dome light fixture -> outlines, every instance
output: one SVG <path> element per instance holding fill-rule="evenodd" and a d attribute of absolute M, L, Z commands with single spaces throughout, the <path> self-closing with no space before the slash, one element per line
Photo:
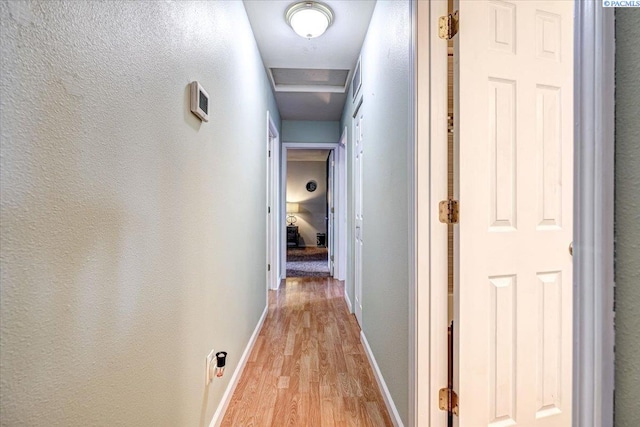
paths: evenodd
<path fill-rule="evenodd" d="M 314 1 L 303 1 L 290 5 L 287 9 L 285 15 L 287 22 L 299 36 L 310 39 L 321 36 L 331 24 L 333 20 L 333 12 L 329 7 L 321 3 Z"/>

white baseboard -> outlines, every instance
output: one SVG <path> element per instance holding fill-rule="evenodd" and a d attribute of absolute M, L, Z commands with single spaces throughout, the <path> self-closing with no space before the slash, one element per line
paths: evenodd
<path fill-rule="evenodd" d="M 348 308 L 349 313 L 353 313 L 352 303 L 351 302 L 348 294 L 346 290 L 346 286 L 345 284 L 344 294 L 344 298 Z"/>
<path fill-rule="evenodd" d="M 215 412 L 209 427 L 219 427 L 223 419 L 231 399 L 236 388 L 249 356 L 261 329 L 268 312 L 268 306 L 266 306 L 253 332 L 241 357 L 237 367 L 231 378 L 231 379 Z"/>
<path fill-rule="evenodd" d="M 384 380 L 381 372 L 363 331 L 361 331 L 360 336 L 365 352 L 373 369 L 375 377 L 381 392 L 392 421 L 395 427 L 404 427 L 403 423 Z"/>

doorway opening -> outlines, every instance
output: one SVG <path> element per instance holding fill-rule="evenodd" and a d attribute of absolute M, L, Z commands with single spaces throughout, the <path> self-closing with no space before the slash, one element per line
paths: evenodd
<path fill-rule="evenodd" d="M 343 209 L 343 205 L 335 195 L 340 192 L 344 184 L 336 170 L 340 167 L 336 151 L 338 144 L 332 143 L 284 143 L 282 147 L 281 166 L 281 186 L 280 221 L 283 225 L 281 252 L 282 277 L 337 277 L 335 250 L 344 237 L 344 230 L 340 227 L 336 227 L 336 221 Z"/>
<path fill-rule="evenodd" d="M 327 238 L 329 230 L 329 199 L 332 194 L 330 186 L 330 159 L 333 155 L 332 150 L 320 149 L 300 149 L 287 151 L 286 198 L 286 236 L 287 240 L 286 255 L 286 277 L 330 277 L 329 252 Z"/>

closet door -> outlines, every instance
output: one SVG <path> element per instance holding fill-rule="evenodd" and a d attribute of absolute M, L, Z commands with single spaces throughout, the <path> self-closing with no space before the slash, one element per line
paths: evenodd
<path fill-rule="evenodd" d="M 460 401 L 459 416 L 454 418 L 454 425 L 465 427 L 490 426 L 519 426 L 570 427 L 572 400 L 572 256 L 569 250 L 572 239 L 573 213 L 573 1 L 510 1 L 458 0 L 455 8 L 459 13 L 459 32 L 454 38 L 455 141 L 458 170 L 456 187 L 460 208 L 460 222 L 455 227 L 454 315 L 455 333 L 454 388 Z"/>

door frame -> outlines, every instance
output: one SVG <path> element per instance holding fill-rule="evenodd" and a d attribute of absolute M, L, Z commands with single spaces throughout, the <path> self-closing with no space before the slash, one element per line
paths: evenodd
<path fill-rule="evenodd" d="M 327 159 L 327 198 L 327 229 L 326 244 L 328 251 L 328 265 L 330 273 L 330 276 L 336 278 L 336 270 L 335 261 L 336 247 L 335 243 L 336 227 L 336 190 L 337 186 L 334 184 L 336 177 L 336 169 L 337 147 L 335 150 L 331 150 Z"/>
<path fill-rule="evenodd" d="M 334 248 L 334 277 L 338 280 L 345 281 L 347 268 L 347 198 L 347 153 L 346 149 L 347 139 L 347 127 L 345 126 L 341 135 L 335 154 L 335 160 L 336 164 L 335 173 L 336 179 L 344 185 L 335 187 L 335 198 L 334 203 L 336 206 L 335 219 L 334 223 L 335 231 L 338 234 L 345 237 L 335 241 Z"/>
<path fill-rule="evenodd" d="M 614 87 L 615 65 L 614 8 L 602 8 L 602 3 L 576 0 L 574 57 L 574 266 L 573 425 L 580 427 L 613 427 L 614 355 L 613 298 L 614 284 L 613 242 L 614 178 Z M 447 46 L 437 37 L 438 17 L 447 14 L 447 0 L 437 0 L 429 2 L 414 1 L 416 12 L 412 32 L 412 58 L 416 99 L 411 101 L 415 106 L 414 173 L 415 226 L 416 231 L 415 280 L 410 293 L 410 332 L 413 339 L 410 355 L 410 376 L 415 382 L 410 383 L 409 408 L 410 426 L 446 427 L 446 413 L 438 409 L 438 389 L 446 385 L 447 362 L 446 356 L 447 282 L 446 229 L 438 220 L 438 201 L 446 199 Z"/>
<path fill-rule="evenodd" d="M 613 427 L 614 369 L 614 166 L 615 128 L 614 118 L 615 98 L 615 8 L 603 8 L 602 3 L 576 0 L 575 43 L 575 89 L 574 120 L 575 124 L 574 217 L 574 327 L 573 406 L 574 426 Z"/>
<path fill-rule="evenodd" d="M 358 247 L 357 236 L 357 223 L 356 219 L 358 202 L 357 199 L 360 195 L 358 193 L 358 183 L 362 175 L 362 171 L 363 163 L 360 164 L 360 171 L 357 167 L 356 140 L 359 138 L 355 135 L 358 131 L 362 132 L 362 128 L 356 128 L 356 121 L 364 102 L 364 95 L 360 93 L 355 104 L 356 106 L 351 116 L 352 149 L 351 168 L 351 172 L 352 182 L 351 191 L 353 203 L 352 218 L 352 234 L 353 238 L 351 243 L 353 250 L 352 254 L 353 302 L 347 301 L 350 310 L 355 316 L 361 330 L 363 328 L 362 309 L 362 295 L 363 291 L 362 284 L 362 262 L 361 258 L 358 266 L 357 257 Z M 362 236 L 364 226 L 360 228 L 360 236 Z M 363 192 L 362 183 L 361 181 L 359 191 Z M 360 144 L 364 144 L 361 139 Z M 413 212 L 410 208 L 408 212 Z M 361 251 L 359 256 L 362 257 Z M 358 299 L 358 292 L 360 294 Z M 358 308 L 358 301 L 360 306 Z M 359 178 L 358 173 L 361 175 Z"/>
<path fill-rule="evenodd" d="M 281 224 L 279 221 L 278 208 L 277 210 L 280 189 L 279 182 L 279 160 L 280 142 L 278 130 L 268 110 L 267 113 L 266 133 L 267 167 L 267 194 L 266 204 L 267 248 L 266 255 L 267 259 L 266 278 L 266 290 L 279 288 L 281 265 L 279 256 L 281 241 L 276 237 L 280 235 Z M 270 264 L 271 268 L 267 268 Z"/>
<path fill-rule="evenodd" d="M 280 176 L 279 180 L 280 184 L 280 194 L 278 214 L 278 218 L 279 224 L 286 224 L 286 188 L 287 166 L 287 156 L 288 150 L 303 149 L 323 149 L 335 151 L 336 153 L 339 143 L 311 143 L 289 142 L 283 142 L 281 145 L 281 154 L 279 162 L 279 166 Z M 286 276 L 286 227 L 282 227 L 280 234 L 280 247 L 279 252 L 281 269 L 279 278 L 283 280 Z M 334 237 L 337 243 L 346 237 L 343 229 L 338 235 L 334 229 Z M 338 180 L 340 179 L 334 179 L 334 195 L 336 186 L 342 187 L 347 184 Z M 336 207 L 336 211 L 344 207 Z"/>

